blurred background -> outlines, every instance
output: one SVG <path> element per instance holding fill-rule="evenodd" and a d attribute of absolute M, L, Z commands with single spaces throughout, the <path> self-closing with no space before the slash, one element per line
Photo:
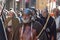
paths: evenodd
<path fill-rule="evenodd" d="M 27 7 L 25 6 L 30 7 L 35 7 L 37 9 L 43 9 L 44 7 L 48 7 L 48 10 L 50 7 L 50 10 L 57 7 L 60 9 L 59 6 L 60 8 L 60 0 L 0 0 L 0 3 L 2 6 L 5 1 L 6 3 L 5 2 L 5 7 L 8 11 L 11 7 L 12 8 L 16 11 L 17 9 L 19 11 L 21 9 Z"/>

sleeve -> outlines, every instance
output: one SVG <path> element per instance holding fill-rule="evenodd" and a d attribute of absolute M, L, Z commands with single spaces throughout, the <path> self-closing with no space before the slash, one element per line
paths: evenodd
<path fill-rule="evenodd" d="M 58 29 L 60 25 L 59 26 L 60 22 L 60 18 L 56 18 L 55 21 L 56 19 L 56 29 Z"/>
<path fill-rule="evenodd" d="M 42 27 L 40 23 L 36 21 L 34 24 L 34 28 L 36 29 L 37 35 L 39 34 L 42 28 Z"/>
<path fill-rule="evenodd" d="M 53 35 L 54 39 L 55 40 L 56 40 L 56 24 L 54 19 L 53 22 L 53 23 L 51 27 L 51 33 L 52 31 L 51 36 L 52 37 Z"/>

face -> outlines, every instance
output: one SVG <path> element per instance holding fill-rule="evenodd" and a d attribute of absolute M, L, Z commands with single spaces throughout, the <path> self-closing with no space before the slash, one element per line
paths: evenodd
<path fill-rule="evenodd" d="M 53 12 L 55 17 L 57 17 L 59 14 L 59 10 L 58 9 L 54 9 Z"/>
<path fill-rule="evenodd" d="M 14 15 L 14 13 L 13 12 L 10 12 L 9 11 L 8 16 L 13 17 Z"/>
<path fill-rule="evenodd" d="M 30 22 L 30 15 L 26 14 L 23 14 L 22 16 L 22 20 L 25 24 L 26 23 Z"/>
<path fill-rule="evenodd" d="M 25 19 L 31 18 L 30 17 L 30 15 L 26 14 L 24 14 L 21 16 Z"/>
<path fill-rule="evenodd" d="M 47 17 L 47 15 L 48 15 L 46 11 L 42 11 L 42 15 L 43 17 Z"/>
<path fill-rule="evenodd" d="M 57 16 L 55 11 L 54 14 L 55 18 Z"/>

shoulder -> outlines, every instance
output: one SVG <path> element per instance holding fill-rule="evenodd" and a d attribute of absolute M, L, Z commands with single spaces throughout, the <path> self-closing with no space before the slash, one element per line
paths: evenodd
<path fill-rule="evenodd" d="M 54 18 L 50 16 L 50 20 L 54 20 Z"/>
<path fill-rule="evenodd" d="M 36 21 L 35 20 L 34 25 L 40 26 L 41 25 L 40 22 Z"/>
<path fill-rule="evenodd" d="M 54 21 L 55 23 L 55 19 L 54 18 L 50 16 L 49 21 L 52 22 Z"/>
<path fill-rule="evenodd" d="M 38 34 L 40 32 L 42 28 L 41 24 L 37 21 L 35 21 L 34 24 L 34 30 L 35 28 Z"/>

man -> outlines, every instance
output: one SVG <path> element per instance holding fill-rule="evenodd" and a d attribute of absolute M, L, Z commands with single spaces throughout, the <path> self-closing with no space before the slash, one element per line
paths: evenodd
<path fill-rule="evenodd" d="M 13 40 L 37 40 L 38 38 L 36 38 L 40 32 L 42 28 L 41 24 L 39 22 L 31 20 L 32 14 L 31 16 L 32 13 L 28 7 L 27 9 L 23 10 L 22 17 L 21 16 L 22 23 L 19 24 L 19 27 L 17 27 L 13 37 Z M 48 37 L 44 36 L 47 34 L 44 34 L 43 37 L 40 38 L 39 36 L 39 39 L 40 40 L 48 40 L 46 38 Z"/>
<path fill-rule="evenodd" d="M 59 9 L 57 8 L 56 7 L 53 11 L 56 23 L 56 27 L 57 35 L 57 40 L 60 40 L 60 20 Z"/>
<path fill-rule="evenodd" d="M 48 19 L 48 23 L 47 21 L 48 15 L 49 17 L 48 10 L 44 9 L 43 8 L 42 13 L 40 17 L 42 18 L 37 18 L 36 21 L 39 21 L 42 26 L 44 27 L 45 23 L 47 22 L 46 28 L 45 31 L 47 35 L 48 39 L 49 40 L 56 40 L 56 24 L 54 19 L 50 16 L 49 21 Z"/>
<path fill-rule="evenodd" d="M 15 16 L 14 12 L 10 10 L 7 16 L 7 17 L 4 22 L 5 22 L 5 26 L 7 33 L 8 40 L 12 40 L 15 28 L 18 26 L 19 22 L 19 21 Z"/>

